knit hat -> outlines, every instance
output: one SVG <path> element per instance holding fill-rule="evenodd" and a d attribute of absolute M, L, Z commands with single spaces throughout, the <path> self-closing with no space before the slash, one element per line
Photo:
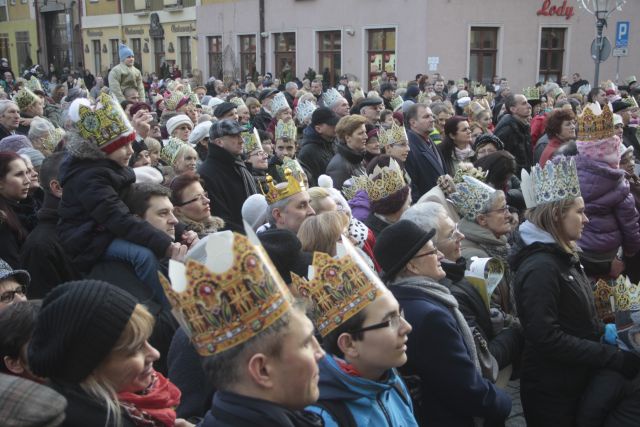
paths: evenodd
<path fill-rule="evenodd" d="M 135 298 L 123 290 L 106 282 L 94 280 L 81 280 L 58 285 L 44 299 L 28 349 L 29 366 L 36 375 L 73 383 L 81 382 L 91 374 L 109 354 L 120 337 L 129 321 L 136 305 Z"/>
<path fill-rule="evenodd" d="M 26 136 L 18 134 L 14 134 L 4 138 L 0 140 L 0 152 L 16 152 L 23 148 L 33 148 L 32 144 Z"/>
<path fill-rule="evenodd" d="M 321 107 L 316 109 L 312 112 L 310 125 L 313 127 L 317 125 L 326 124 L 333 126 L 337 125 L 337 124 L 340 119 L 337 114 L 328 108 L 324 107 Z"/>
<path fill-rule="evenodd" d="M 477 137 L 473 145 L 473 150 L 476 151 L 480 148 L 488 144 L 493 144 L 497 150 L 503 150 L 504 146 L 503 142 L 498 137 L 493 134 L 489 133 L 483 133 Z"/>
<path fill-rule="evenodd" d="M 619 168 L 620 154 L 619 148 L 621 144 L 620 138 L 616 136 L 611 137 L 606 139 L 594 141 L 586 141 L 576 140 L 576 146 L 580 155 L 587 157 L 594 161 L 606 163 L 613 168 Z"/>
<path fill-rule="evenodd" d="M 41 166 L 45 158 L 43 154 L 35 148 L 25 147 L 18 150 L 17 154 L 26 156 L 30 159 L 33 166 L 37 168 Z"/>
<path fill-rule="evenodd" d="M 203 139 L 209 136 L 209 132 L 212 125 L 212 121 L 207 121 L 200 123 L 194 127 L 189 137 L 188 142 L 192 145 L 196 145 Z"/>
<path fill-rule="evenodd" d="M 388 226 L 377 236 L 374 251 L 375 258 L 382 268 L 381 278 L 386 282 L 394 279 L 397 274 L 429 240 L 433 238 L 435 234 L 435 229 L 430 230 L 429 232 L 425 231 L 412 221 L 406 220 L 401 220 Z"/>
<path fill-rule="evenodd" d="M 267 212 L 268 204 L 264 195 L 262 194 L 253 194 L 246 199 L 241 208 L 241 213 L 243 220 L 249 223 L 254 231 L 256 230 L 261 226 L 267 222 Z"/>
<path fill-rule="evenodd" d="M 134 56 L 134 55 L 133 51 L 127 46 L 123 44 L 120 44 L 119 49 L 119 58 L 122 63 L 127 57 Z"/>
<path fill-rule="evenodd" d="M 174 130 L 183 124 L 188 124 L 193 130 L 193 123 L 187 115 L 183 114 L 179 114 L 167 120 L 166 126 L 169 136 L 171 136 Z"/>
<path fill-rule="evenodd" d="M 162 174 L 159 170 L 152 166 L 143 166 L 134 168 L 133 169 L 136 176 L 136 183 L 143 183 L 162 184 L 163 180 Z"/>
<path fill-rule="evenodd" d="M 15 280 L 20 284 L 24 286 L 28 286 L 30 282 L 30 277 L 29 273 L 25 270 L 14 270 L 7 262 L 0 258 L 0 282 L 6 280 Z"/>

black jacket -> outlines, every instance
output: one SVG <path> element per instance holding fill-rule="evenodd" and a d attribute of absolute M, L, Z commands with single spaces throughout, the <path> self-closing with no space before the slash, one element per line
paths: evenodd
<path fill-rule="evenodd" d="M 344 182 L 353 176 L 360 176 L 366 173 L 363 163 L 364 157 L 364 153 L 357 153 L 342 142 L 336 143 L 336 153 L 329 163 L 326 170 L 326 174 L 332 177 L 334 188 L 341 190 Z"/>
<path fill-rule="evenodd" d="M 392 224 L 384 221 L 376 216 L 374 212 L 370 212 L 367 218 L 365 219 L 364 224 L 373 232 L 375 237 L 387 227 Z"/>
<path fill-rule="evenodd" d="M 208 147 L 208 157 L 200 166 L 198 171 L 203 180 L 211 202 L 211 215 L 221 217 L 231 230 L 244 233 L 241 211 L 244 201 L 257 191 L 253 178 L 242 161 L 235 157 L 225 149 L 214 144 L 210 143 Z"/>
<path fill-rule="evenodd" d="M 9 210 L 17 216 L 19 223 L 20 230 L 11 229 L 5 219 L 6 214 L 0 209 L 0 258 L 5 260 L 14 270 L 21 267 L 19 258 L 21 249 L 28 232 L 35 228 L 37 220 L 32 201 L 27 199 L 18 203 L 0 197 Z"/>
<path fill-rule="evenodd" d="M 630 146 L 634 148 L 634 152 L 636 157 L 640 156 L 640 142 L 637 135 L 637 128 L 626 126 L 623 129 L 623 141 L 624 145 L 628 147 Z"/>
<path fill-rule="evenodd" d="M 412 200 L 417 202 L 422 195 L 426 193 L 437 184 L 437 178 L 445 174 L 444 163 L 440 154 L 435 145 L 430 140 L 426 140 L 418 134 L 411 130 L 407 130 L 410 149 L 405 165 L 406 170 L 411 179 Z"/>
<path fill-rule="evenodd" d="M 310 124 L 303 130 L 303 138 L 301 142 L 301 147 L 297 157 L 308 169 L 311 176 L 308 176 L 310 186 L 315 186 L 319 176 L 326 173 L 327 167 L 334 155 L 334 142 L 323 139 Z"/>
<path fill-rule="evenodd" d="M 255 128 L 259 130 L 266 131 L 273 118 L 270 113 L 263 108 L 261 108 L 258 113 L 254 117 L 252 122 Z"/>
<path fill-rule="evenodd" d="M 498 123 L 494 131 L 494 135 L 498 137 L 504 144 L 505 149 L 515 156 L 517 168 L 516 175 L 519 176 L 522 169 L 529 170 L 533 164 L 533 154 L 531 144 L 530 126 L 513 117 L 511 114 L 504 114 Z"/>

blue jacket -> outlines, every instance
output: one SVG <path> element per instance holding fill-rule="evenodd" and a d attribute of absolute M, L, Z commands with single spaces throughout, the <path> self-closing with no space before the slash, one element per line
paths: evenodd
<path fill-rule="evenodd" d="M 319 401 L 328 400 L 335 400 L 344 402 L 359 427 L 366 426 L 383 427 L 381 426 L 400 427 L 418 426 L 413 414 L 413 410 L 408 391 L 395 369 L 390 370 L 387 379 L 380 382 L 350 375 L 342 371 L 337 362 L 332 356 L 328 355 L 319 361 L 320 377 L 319 383 L 320 393 Z M 336 419 L 326 410 L 319 406 L 312 405 L 305 410 L 317 413 L 322 416 L 326 427 L 339 427 Z"/>

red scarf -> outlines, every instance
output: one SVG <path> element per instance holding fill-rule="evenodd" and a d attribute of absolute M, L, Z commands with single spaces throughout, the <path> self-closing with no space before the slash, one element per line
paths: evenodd
<path fill-rule="evenodd" d="M 340 369 L 345 373 L 351 376 L 358 377 L 362 377 L 361 373 L 352 365 L 347 362 L 344 360 L 334 356 L 334 359 L 337 363 Z"/>
<path fill-rule="evenodd" d="M 127 412 L 130 417 L 137 426 L 173 427 L 176 419 L 176 414 L 173 408 L 179 404 L 181 395 L 180 390 L 160 373 L 154 371 L 153 379 L 149 387 L 140 393 L 128 392 L 118 393 L 118 397 L 120 404 Z"/>

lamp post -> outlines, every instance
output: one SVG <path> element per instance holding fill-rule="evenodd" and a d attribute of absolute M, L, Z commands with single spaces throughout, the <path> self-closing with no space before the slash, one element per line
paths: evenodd
<path fill-rule="evenodd" d="M 597 55 L 595 61 L 595 66 L 594 87 L 599 86 L 599 78 L 600 56 L 603 46 L 603 30 L 607 25 L 607 19 L 616 9 L 621 10 L 623 4 L 626 3 L 626 0 L 578 0 L 582 8 L 583 8 L 589 13 L 595 16 L 596 20 L 596 45 Z"/>

